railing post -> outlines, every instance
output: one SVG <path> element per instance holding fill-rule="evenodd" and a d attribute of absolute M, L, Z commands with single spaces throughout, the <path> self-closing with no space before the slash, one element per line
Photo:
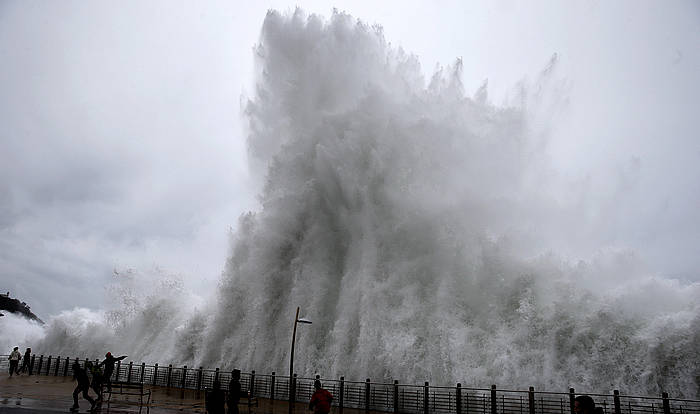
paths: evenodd
<path fill-rule="evenodd" d="M 116 372 L 116 374 L 115 381 L 119 381 L 120 376 L 121 360 L 119 361 L 117 361 Z"/>
<path fill-rule="evenodd" d="M 621 414 L 620 398 L 619 394 L 619 390 L 614 390 L 614 414 Z"/>
<path fill-rule="evenodd" d="M 456 390 L 456 413 L 458 414 L 462 414 L 462 387 L 461 383 L 457 383 Z"/>
<path fill-rule="evenodd" d="M 48 376 L 49 374 L 52 358 L 52 357 L 50 354 L 47 360 L 46 373 L 45 375 Z"/>
<path fill-rule="evenodd" d="M 43 355 L 44 354 L 40 355 L 39 361 L 37 369 L 37 375 L 41 375 L 41 370 L 43 363 Z"/>
<path fill-rule="evenodd" d="M 394 380 L 393 389 L 393 412 L 396 414 L 400 413 L 399 412 L 399 391 L 398 380 Z"/>
<path fill-rule="evenodd" d="M 57 356 L 56 361 L 56 365 L 54 371 L 54 376 L 58 376 L 58 373 L 60 365 L 61 357 L 59 356 Z"/>
<path fill-rule="evenodd" d="M 340 393 L 339 400 L 339 414 L 343 414 L 344 398 L 344 376 L 340 376 L 339 393 Z"/>
<path fill-rule="evenodd" d="M 668 394 L 667 392 L 663 392 L 662 394 L 663 404 L 663 410 L 664 414 L 671 414 L 670 405 Z"/>
<path fill-rule="evenodd" d="M 575 392 L 574 388 L 570 388 L 569 391 L 570 412 L 572 414 L 574 414 L 575 396 Z"/>
<path fill-rule="evenodd" d="M 217 368 L 215 370 L 214 382 L 219 381 L 219 374 L 220 370 L 221 369 Z"/>
<path fill-rule="evenodd" d="M 66 377 L 68 376 L 68 370 L 70 363 L 70 358 L 68 357 L 66 357 L 66 361 L 65 363 L 63 376 Z"/>
<path fill-rule="evenodd" d="M 321 381 L 320 380 L 320 375 L 316 374 L 318 375 L 315 375 L 315 380 Z M 315 392 L 315 387 L 314 390 Z M 313 391 L 312 392 L 313 394 Z M 332 402 L 331 403 L 332 405 Z"/>
<path fill-rule="evenodd" d="M 276 375 L 275 371 L 272 371 L 271 375 L 270 390 L 270 400 L 274 401 L 275 397 L 275 381 Z"/>
<path fill-rule="evenodd" d="M 535 414 L 535 398 L 534 387 L 530 386 L 532 387 L 529 387 L 528 396 L 528 404 L 529 414 Z"/>
<path fill-rule="evenodd" d="M 370 380 L 371 379 L 367 378 L 365 384 L 365 411 L 368 413 L 370 410 L 370 401 L 371 389 Z"/>
<path fill-rule="evenodd" d="M 153 379 L 153 384 L 151 385 L 157 385 L 158 362 L 154 364 Z"/>
<path fill-rule="evenodd" d="M 172 364 L 169 364 L 168 367 L 166 383 L 167 388 L 171 388 L 172 370 Z"/>
<path fill-rule="evenodd" d="M 133 366 L 133 361 L 130 361 L 129 363 L 127 377 L 127 383 L 131 383 L 131 379 Z"/>
<path fill-rule="evenodd" d="M 491 388 L 491 414 L 497 414 L 497 402 L 496 389 L 496 385 L 492 385 Z"/>
<path fill-rule="evenodd" d="M 181 387 L 180 385 L 181 391 L 181 399 L 184 399 L 184 394 L 186 382 L 187 368 L 187 366 L 184 366 L 183 368 L 181 382 Z"/>
<path fill-rule="evenodd" d="M 423 407 L 424 414 L 429 414 L 429 383 L 427 380 L 424 384 Z"/>
<path fill-rule="evenodd" d="M 33 371 L 33 369 L 35 362 L 36 355 L 34 353 L 31 358 L 31 361 L 29 371 L 29 375 L 32 375 Z"/>
<path fill-rule="evenodd" d="M 196 398 L 198 399 L 200 398 L 201 384 L 202 382 L 203 368 L 201 365 L 199 369 L 198 368 L 196 384 L 197 396 Z"/>
<path fill-rule="evenodd" d="M 146 363 L 142 362 L 141 367 L 140 377 L 140 381 L 138 382 L 142 383 L 144 382 L 145 368 L 145 364 Z"/>
<path fill-rule="evenodd" d="M 249 389 L 250 395 L 251 397 L 255 395 L 255 370 L 252 370 L 250 380 L 250 385 Z"/>

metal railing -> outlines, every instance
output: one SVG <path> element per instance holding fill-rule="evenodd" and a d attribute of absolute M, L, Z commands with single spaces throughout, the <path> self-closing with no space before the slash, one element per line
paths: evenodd
<path fill-rule="evenodd" d="M 364 381 L 347 381 L 342 377 L 338 379 L 323 379 L 324 388 L 328 389 L 334 397 L 333 404 L 341 414 L 344 408 L 359 410 L 414 414 L 573 414 L 574 399 L 577 394 L 572 387 L 568 392 L 540 392 L 531 387 L 527 391 L 498 389 L 494 384 L 491 388 L 470 388 L 460 386 L 434 386 L 425 381 L 424 385 L 371 382 L 369 378 Z M 112 379 L 116 381 L 139 382 L 149 385 L 177 389 L 201 391 L 211 387 L 215 380 L 220 381 L 222 388 L 227 391 L 232 372 L 213 369 L 153 365 L 128 363 L 118 361 Z M 659 397 L 621 395 L 616 389 L 613 394 L 589 394 L 602 409 L 604 414 L 700 414 L 700 400 L 674 399 L 664 393 Z M 241 389 L 250 391 L 251 395 L 274 400 L 289 401 L 290 389 L 295 402 L 308 402 L 314 390 L 312 378 L 281 376 L 275 374 L 260 374 L 253 372 L 241 374 Z M 29 375 L 73 376 L 72 363 L 76 361 L 83 367 L 89 359 L 32 355 L 29 370 Z M 0 355 L 0 368 L 7 372 L 8 366 L 8 355 Z"/>

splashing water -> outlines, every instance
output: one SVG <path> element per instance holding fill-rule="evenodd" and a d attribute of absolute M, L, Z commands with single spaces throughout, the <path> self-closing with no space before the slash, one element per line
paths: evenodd
<path fill-rule="evenodd" d="M 486 85 L 469 98 L 460 83 L 462 60 L 439 71 L 426 83 L 416 58 L 388 44 L 381 31 L 336 12 L 329 21 L 297 11 L 288 16 L 271 11 L 266 17 L 257 51 L 259 73 L 256 94 L 246 105 L 251 168 L 263 184 L 260 212 L 243 214 L 221 282 L 217 302 L 188 315 L 187 293 L 173 286 L 136 303 L 121 314 L 84 315 L 78 310 L 52 318 L 43 347 L 58 352 L 67 347 L 97 354 L 108 347 L 147 360 L 170 358 L 168 362 L 270 372 L 288 368 L 291 323 L 297 306 L 314 324 L 299 328 L 295 366 L 300 375 L 346 376 L 351 379 L 393 380 L 484 386 L 493 383 L 503 386 L 560 391 L 570 386 L 592 392 L 609 392 L 614 387 L 627 393 L 658 394 L 662 389 L 676 396 L 699 396 L 700 287 L 649 275 L 632 251 L 605 246 L 586 259 L 557 252 L 561 244 L 585 234 L 586 218 L 564 194 L 576 194 L 552 174 L 543 148 L 547 110 L 558 105 L 555 88 L 556 56 L 533 84 L 523 84 L 512 103 L 501 107 L 490 104 Z"/>
<path fill-rule="evenodd" d="M 287 366 L 290 317 L 298 304 L 315 324 L 299 334 L 299 372 L 338 375 L 446 383 L 496 384 L 561 389 L 568 385 L 594 390 L 622 389 L 657 393 L 659 387 L 695 395 L 697 367 L 698 285 L 687 287 L 635 273 L 636 293 L 626 288 L 602 296 L 587 292 L 575 282 L 596 277 L 605 272 L 640 272 L 639 266 L 624 252 L 602 253 L 590 262 L 572 265 L 550 253 L 534 255 L 527 242 L 559 214 L 546 190 L 546 158 L 538 148 L 536 127 L 530 122 L 547 100 L 542 93 L 556 66 L 555 57 L 534 87 L 523 87 L 518 106 L 500 108 L 489 104 L 485 87 L 472 99 L 465 96 L 460 81 L 461 61 L 435 74 L 426 87 L 416 59 L 388 46 L 380 31 L 336 13 L 328 23 L 298 12 L 288 18 L 271 12 L 266 19 L 257 53 L 261 65 L 256 97 L 248 105 L 250 158 L 266 173 L 261 212 L 243 217 L 233 252 L 228 261 L 218 310 L 201 352 L 206 362 L 271 370 Z M 673 302 L 660 305 L 658 312 L 643 312 L 645 295 L 665 290 Z"/>

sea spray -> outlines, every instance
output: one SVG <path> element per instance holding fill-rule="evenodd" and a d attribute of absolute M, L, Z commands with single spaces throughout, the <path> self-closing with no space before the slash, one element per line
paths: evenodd
<path fill-rule="evenodd" d="M 266 17 L 256 52 L 258 76 L 255 92 L 245 107 L 251 169 L 261 184 L 260 210 L 242 215 L 215 301 L 195 310 L 189 293 L 167 281 L 144 293 L 133 276 L 121 281 L 129 288 L 108 293 L 123 300 L 92 316 L 79 309 L 51 318 L 42 347 L 48 351 L 92 352 L 96 356 L 108 349 L 147 361 L 283 373 L 288 368 L 291 327 L 296 306 L 314 323 L 299 328 L 295 367 L 299 374 L 349 378 L 444 384 L 489 385 L 559 391 L 572 387 L 591 392 L 608 392 L 615 387 L 629 394 L 657 394 L 662 390 L 680 397 L 698 397 L 700 286 L 664 279 L 646 272 L 642 259 L 623 247 L 607 245 L 586 230 L 592 218 L 576 201 L 586 196 L 559 177 L 547 161 L 548 118 L 559 99 L 555 56 L 536 80 L 522 83 L 509 103 L 500 107 L 490 102 L 486 84 L 470 98 L 461 85 L 461 72 L 475 63 L 466 56 L 425 80 L 417 59 L 388 43 L 379 29 L 337 12 L 328 21 L 296 11 L 289 15 L 271 12 Z M 577 237 L 601 246 L 595 255 L 576 254 Z"/>
<path fill-rule="evenodd" d="M 105 303 L 103 309 L 95 310 L 80 308 L 64 311 L 50 317 L 44 330 L 45 337 L 40 341 L 31 342 L 33 350 L 38 353 L 96 358 L 103 358 L 107 351 L 118 354 L 125 354 L 142 361 L 177 364 L 191 362 L 194 358 L 186 342 L 193 332 L 198 332 L 199 328 L 191 325 L 207 306 L 195 293 L 184 291 L 181 279 L 158 268 L 141 271 L 132 270 L 115 271 L 112 282 L 104 288 Z M 86 294 L 81 290 L 76 294 Z"/>
<path fill-rule="evenodd" d="M 387 43 L 380 30 L 336 12 L 328 22 L 298 11 L 290 15 L 268 13 L 256 52 L 260 74 L 255 95 L 248 104 L 250 162 L 264 181 L 260 211 L 244 216 L 222 282 L 218 308 L 201 353 L 206 364 L 269 371 L 288 367 L 289 331 L 296 305 L 315 324 L 300 328 L 295 366 L 300 374 L 410 381 L 455 382 L 560 390 L 570 386 L 593 391 L 609 391 L 615 386 L 628 392 L 657 393 L 662 389 L 686 396 L 697 395 L 697 334 L 687 330 L 698 323 L 699 286 L 692 285 L 660 314 L 648 315 L 625 293 L 633 286 L 654 286 L 641 261 L 624 249 L 602 246 L 596 257 L 564 257 L 557 254 L 553 240 L 582 233 L 587 220 L 569 218 L 582 212 L 556 200 L 559 187 L 566 185 L 547 175 L 551 171 L 543 146 L 542 105 L 553 100 L 545 95 L 556 69 L 556 55 L 534 84 L 523 83 L 513 105 L 499 107 L 489 103 L 486 87 L 473 99 L 466 96 L 459 78 L 468 58 L 438 71 L 426 84 L 416 59 Z M 627 285 L 616 293 L 588 291 L 585 281 L 602 279 L 606 273 L 624 272 Z M 662 337 L 653 326 L 665 320 Z"/>
<path fill-rule="evenodd" d="M 0 319 L 0 348 L 1 352 L 8 355 L 15 346 L 20 347 L 21 352 L 45 336 L 44 327 L 37 321 L 30 320 L 22 315 L 17 315 L 6 311 L 2 311 L 3 316 Z"/>

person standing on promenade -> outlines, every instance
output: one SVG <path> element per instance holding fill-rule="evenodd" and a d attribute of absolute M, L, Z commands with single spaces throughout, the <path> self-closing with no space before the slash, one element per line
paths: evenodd
<path fill-rule="evenodd" d="M 314 384 L 315 391 L 310 400 L 309 405 L 309 410 L 313 410 L 315 414 L 328 414 L 330 411 L 331 404 L 333 397 L 331 393 L 323 388 L 320 380 L 317 375 L 316 381 L 315 379 Z"/>
<path fill-rule="evenodd" d="M 600 407 L 596 408 L 593 398 L 587 395 L 578 395 L 574 400 L 574 414 L 603 414 L 603 411 Z"/>
<path fill-rule="evenodd" d="M 19 374 L 18 369 L 18 365 L 21 358 L 21 355 L 18 350 L 18 347 L 14 347 L 13 351 L 11 353 L 8 358 L 9 360 L 9 372 L 10 378 L 14 373 Z"/>
<path fill-rule="evenodd" d="M 28 370 L 30 365 L 31 355 L 31 348 L 26 348 L 23 359 L 22 360 L 22 365 L 20 369 L 19 368 L 18 373 L 22 373 Z M 29 375 L 31 375 L 31 371 L 30 370 Z"/>
<path fill-rule="evenodd" d="M 220 381 L 217 380 L 213 382 L 213 389 L 206 392 L 206 409 L 208 414 L 225 414 L 225 404 L 226 400 L 225 395 L 221 387 Z"/>
<path fill-rule="evenodd" d="M 90 387 L 90 380 L 85 369 L 81 368 L 80 364 L 77 361 L 72 364 L 73 372 L 73 377 L 78 383 L 73 393 L 74 405 L 69 409 L 72 411 L 79 411 L 78 395 L 82 393 L 84 399 L 88 400 L 91 404 L 91 410 L 95 409 L 96 401 L 88 395 L 88 391 Z"/>
<path fill-rule="evenodd" d="M 112 356 L 111 352 L 107 352 L 105 356 L 105 360 L 103 360 L 98 366 L 104 366 L 104 379 L 106 383 L 109 390 L 111 390 L 111 377 L 113 373 L 115 367 L 115 363 L 126 358 L 126 354 L 116 358 Z"/>
<path fill-rule="evenodd" d="M 240 374 L 240 370 L 234 369 L 232 373 L 232 377 L 229 383 L 228 396 L 227 405 L 228 403 L 228 414 L 239 414 L 238 404 L 239 404 L 241 393 Z"/>
<path fill-rule="evenodd" d="M 86 364 L 86 370 L 90 372 L 92 376 L 92 380 L 90 386 L 97 395 L 97 404 L 100 404 L 102 401 L 102 386 L 104 382 L 104 375 L 102 370 L 98 364 L 94 364 L 89 361 Z"/>

